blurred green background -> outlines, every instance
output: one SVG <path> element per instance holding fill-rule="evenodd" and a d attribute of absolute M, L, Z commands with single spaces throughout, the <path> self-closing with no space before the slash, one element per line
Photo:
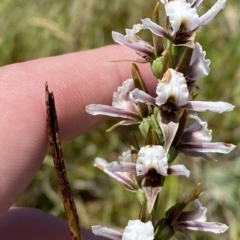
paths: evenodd
<path fill-rule="evenodd" d="M 0 66 L 22 61 L 100 47 L 105 45 L 114 44 L 110 34 L 112 30 L 124 33 L 124 28 L 130 28 L 142 18 L 150 16 L 157 1 L 131 0 L 40 0 L 36 1 L 28 0 L 2 0 L 0 4 L 0 37 L 1 51 Z M 105 130 L 112 124 L 106 123 L 97 129 L 72 141 L 63 144 L 63 148 L 67 170 L 82 225 L 89 227 L 96 224 L 110 226 L 121 230 L 126 224 L 129 219 L 137 219 L 140 208 L 136 202 L 134 194 L 125 190 L 120 184 L 110 178 L 102 172 L 92 166 L 93 159 L 97 156 L 102 157 L 110 161 L 116 160 L 120 154 L 128 149 L 127 135 L 130 129 L 120 128 L 116 131 L 105 134 Z M 207 58 L 211 59 L 211 71 L 209 76 L 197 82 L 201 90 L 198 99 L 203 100 L 215 101 L 220 100 L 230 102 L 236 106 L 234 112 L 222 114 L 200 113 L 201 118 L 209 121 L 209 128 L 213 130 L 213 141 L 231 142 L 238 146 L 239 142 L 240 129 L 238 122 L 240 118 L 239 113 L 240 86 L 239 82 L 240 72 L 238 67 L 240 58 L 240 24 L 240 5 L 238 0 L 228 0 L 224 10 L 219 13 L 212 22 L 199 31 L 198 39 L 207 53 Z M 209 221 L 226 222 L 230 227 L 229 231 L 222 235 L 195 233 L 191 235 L 193 239 L 228 239 L 235 240 L 240 239 L 240 191 L 239 187 L 240 177 L 240 166 L 239 151 L 237 147 L 230 155 L 217 155 L 218 162 L 207 162 L 196 159 L 188 159 L 182 154 L 179 158 L 179 162 L 185 164 L 192 172 L 189 180 L 168 177 L 160 198 L 159 215 L 164 213 L 164 202 L 169 207 L 180 199 L 184 192 L 190 192 L 194 185 L 201 180 L 204 193 L 200 200 L 208 207 L 207 217 Z M 64 216 L 63 208 L 51 157 L 47 156 L 41 168 L 34 179 L 25 192 L 15 204 L 19 206 L 29 206 L 37 208 L 58 216 Z M 200 15 L 204 13 L 216 2 L 211 0 L 202 3 L 198 8 Z M 184 239 L 180 236 L 176 235 L 173 239 Z M 132 126 L 130 130 L 138 130 Z"/>

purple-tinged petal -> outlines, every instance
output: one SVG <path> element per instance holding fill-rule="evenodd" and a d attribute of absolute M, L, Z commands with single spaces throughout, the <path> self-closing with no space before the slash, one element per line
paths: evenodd
<path fill-rule="evenodd" d="M 125 37 L 124 35 L 117 32 L 112 31 L 112 36 L 113 40 L 121 45 L 122 45 L 136 51 L 140 56 L 148 56 L 150 59 L 154 57 L 153 50 L 154 52 L 154 49 L 152 45 L 151 45 L 147 42 L 143 40 L 135 34 L 138 32 L 142 29 L 142 25 L 141 24 L 137 24 L 133 26 L 133 29 L 126 29 L 126 33 Z"/>
<path fill-rule="evenodd" d="M 181 107 L 187 109 L 194 111 L 201 112 L 203 112 L 210 111 L 219 113 L 232 111 L 233 110 L 235 106 L 226 102 L 218 101 L 220 102 L 215 102 L 197 101 L 190 101 L 185 105 Z"/>
<path fill-rule="evenodd" d="M 202 78 L 208 75 L 210 71 L 210 70 L 209 66 L 211 61 L 205 59 L 206 52 L 202 50 L 202 46 L 198 43 L 195 43 L 195 47 L 192 55 L 189 68 L 187 72 L 187 79 L 191 81 L 196 80 L 200 78 Z"/>
<path fill-rule="evenodd" d="M 167 39 L 171 40 L 171 38 L 166 31 L 162 27 L 150 20 L 150 18 L 146 18 L 141 20 L 143 24 L 143 29 L 148 29 L 153 33 L 158 36 L 167 38 Z"/>
<path fill-rule="evenodd" d="M 192 142 L 211 142 L 212 138 L 212 130 L 208 130 L 207 125 L 208 127 L 208 123 L 204 121 L 203 121 L 195 114 L 191 114 L 190 113 L 189 118 L 192 118 L 196 120 L 197 121 L 184 130 L 181 140 L 181 142 L 185 143 Z"/>
<path fill-rule="evenodd" d="M 177 222 L 174 226 L 174 228 L 178 229 L 185 228 L 192 230 L 198 231 L 211 232 L 218 234 L 223 233 L 228 230 L 228 226 L 224 224 L 215 222 L 207 222 L 189 221 L 183 221 L 181 222 Z"/>
<path fill-rule="evenodd" d="M 117 180 L 123 184 L 127 189 L 133 191 L 137 191 L 138 189 L 138 185 L 131 178 L 129 173 L 114 172 L 114 173 L 108 170 L 107 167 L 109 163 L 104 160 L 105 159 L 100 158 L 96 158 L 94 161 L 94 166 L 98 168 L 103 171 L 111 177 Z"/>
<path fill-rule="evenodd" d="M 137 107 L 129 98 L 129 93 L 136 88 L 135 87 L 133 80 L 134 79 L 129 79 L 125 81 L 124 81 L 122 85 L 123 86 L 118 87 L 118 91 L 116 92 L 114 92 L 113 97 L 112 106 L 119 109 L 123 109 L 134 112 L 137 112 Z"/>
<path fill-rule="evenodd" d="M 190 173 L 190 171 L 183 165 L 172 165 L 174 166 L 170 166 L 168 169 L 168 175 L 172 175 L 183 176 L 189 177 Z"/>
<path fill-rule="evenodd" d="M 161 111 L 157 117 L 158 122 L 163 134 L 164 138 L 164 149 L 166 154 L 167 154 L 175 137 L 176 133 L 178 129 L 179 124 L 179 120 L 177 116 L 174 112 L 167 112 Z"/>
<path fill-rule="evenodd" d="M 188 101 L 189 93 L 187 86 L 187 82 L 182 73 L 178 72 L 173 69 L 168 69 L 164 75 L 163 76 L 162 80 L 158 83 L 156 91 L 157 94 L 156 103 L 159 107 L 160 106 L 165 103 L 166 103 L 169 98 L 173 99 L 176 105 L 179 106 L 185 105 Z"/>
<path fill-rule="evenodd" d="M 219 11 L 225 7 L 226 0 L 218 0 L 212 7 L 212 8 L 208 10 L 205 14 L 200 17 L 200 23 L 199 25 L 200 27 L 207 24 L 208 23 L 216 16 Z"/>
<path fill-rule="evenodd" d="M 91 104 L 86 107 L 86 112 L 95 116 L 96 115 L 102 115 L 114 117 L 118 117 L 123 118 L 130 119 L 137 122 L 140 121 L 140 117 L 137 113 L 130 111 L 122 109 L 119 109 L 111 106 L 99 104 Z"/>
<path fill-rule="evenodd" d="M 177 220 L 178 221 L 191 221 L 206 222 L 207 218 L 206 216 L 207 208 L 202 206 L 201 202 L 198 200 L 194 200 L 196 208 L 194 210 L 185 212 L 182 212 Z"/>
<path fill-rule="evenodd" d="M 226 154 L 232 151 L 236 146 L 232 144 L 220 142 L 205 142 L 199 143 L 193 142 L 189 142 L 187 143 L 180 143 L 178 149 L 179 147 L 179 151 L 184 150 L 185 152 L 187 151 L 189 151 L 194 152 L 192 151 L 201 152 L 214 152 Z"/>
<path fill-rule="evenodd" d="M 120 156 L 118 161 L 110 162 L 112 163 L 107 164 L 106 169 L 111 172 L 124 172 L 128 173 L 132 172 L 136 173 L 136 164 L 132 162 L 131 153 L 131 152 L 129 149 L 127 152 L 123 152 L 122 155 L 123 156 Z"/>
<path fill-rule="evenodd" d="M 199 17 L 195 8 L 192 8 L 190 4 L 185 1 L 171 1 L 165 5 L 166 14 L 169 18 L 169 22 L 171 23 L 172 31 L 171 35 L 173 36 L 179 32 L 177 31 L 184 32 L 182 31 L 190 32 L 197 28 L 199 25 Z"/>
<path fill-rule="evenodd" d="M 191 4 L 191 7 L 194 8 L 198 7 L 200 5 L 203 0 L 193 0 Z"/>
<path fill-rule="evenodd" d="M 129 220 L 128 224 L 124 230 L 122 237 L 122 240 L 153 240 L 154 238 L 154 228 L 151 221 L 145 222 L 147 223 L 142 222 L 139 220 Z"/>
<path fill-rule="evenodd" d="M 118 161 L 121 162 L 132 162 L 131 150 L 129 150 L 127 151 L 122 153 L 121 157 L 120 155 Z"/>
<path fill-rule="evenodd" d="M 133 90 L 130 94 L 130 99 L 135 102 L 140 102 L 152 105 L 155 105 L 155 98 L 154 98 L 150 95 L 141 90 L 140 90 L 136 88 L 136 89 Z"/>
<path fill-rule="evenodd" d="M 95 235 L 100 236 L 101 236 L 114 240 L 122 240 L 122 234 L 119 232 L 110 228 L 99 226 L 101 225 L 94 225 L 96 226 L 92 226 L 92 231 Z"/>
<path fill-rule="evenodd" d="M 106 166 L 106 169 L 111 172 L 136 172 L 136 164 L 131 162 L 119 162 L 115 161 L 110 163 Z"/>
<path fill-rule="evenodd" d="M 153 146 L 147 145 L 149 146 L 142 147 L 138 153 L 138 157 L 136 165 L 137 176 L 143 175 L 147 173 L 150 169 L 155 169 L 157 173 L 162 175 L 163 176 L 167 176 L 168 162 L 167 156 L 166 155 L 162 146 L 156 145 L 157 146 Z"/>

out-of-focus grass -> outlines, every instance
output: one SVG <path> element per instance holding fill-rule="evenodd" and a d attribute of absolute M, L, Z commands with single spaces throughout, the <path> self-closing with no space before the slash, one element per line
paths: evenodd
<path fill-rule="evenodd" d="M 71 0 L 53 1 L 42 0 L 38 1 L 24 0 L 13 1 L 9 0 L 2 0 L 0 4 L 0 37 L 1 51 L 0 66 L 16 62 L 99 47 L 113 43 L 111 36 L 112 29 L 124 33 L 124 28 L 130 28 L 142 18 L 150 17 L 156 1 L 132 0 L 106 0 L 96 1 Z M 64 143 L 64 155 L 66 160 L 68 176 L 71 184 L 82 224 L 88 227 L 93 224 L 100 224 L 114 227 L 120 229 L 126 225 L 128 219 L 134 219 L 138 218 L 139 208 L 133 194 L 123 189 L 121 185 L 108 177 L 92 166 L 93 159 L 98 155 L 110 161 L 116 160 L 121 152 L 128 149 L 127 137 L 129 130 L 122 128 L 105 135 L 105 131 L 109 124 L 104 124 L 100 128 L 69 142 Z M 240 41 L 239 24 L 239 4 L 237 0 L 231 0 L 226 3 L 226 8 L 218 14 L 212 22 L 199 31 L 198 40 L 203 46 L 212 62 L 210 76 L 197 81 L 200 88 L 198 100 L 216 101 L 220 100 L 230 102 L 236 106 L 235 112 L 220 114 L 206 113 L 200 114 L 201 118 L 209 120 L 209 128 L 213 129 L 213 141 L 219 141 L 232 142 L 239 146 L 240 129 L 238 125 L 239 117 L 240 88 L 239 79 L 240 73 L 238 67 L 240 56 L 240 49 L 238 45 Z M 193 235 L 191 239 L 239 239 L 240 205 L 239 206 L 240 192 L 238 186 L 240 179 L 240 166 L 239 151 L 237 148 L 231 155 L 217 156 L 220 161 L 208 163 L 197 159 L 192 160 L 181 155 L 178 162 L 185 163 L 192 173 L 190 180 L 180 179 L 169 177 L 159 199 L 159 213 L 163 214 L 166 201 L 169 207 L 181 198 L 183 192 L 190 191 L 197 182 L 201 181 L 205 193 L 201 198 L 202 202 L 208 207 L 208 217 L 209 221 L 225 222 L 231 227 L 225 235 L 201 234 Z M 51 158 L 47 156 L 41 168 L 28 188 L 18 201 L 16 205 L 36 207 L 62 217 L 64 213 Z M 211 7 L 214 1 L 204 1 L 199 8 L 201 14 Z"/>

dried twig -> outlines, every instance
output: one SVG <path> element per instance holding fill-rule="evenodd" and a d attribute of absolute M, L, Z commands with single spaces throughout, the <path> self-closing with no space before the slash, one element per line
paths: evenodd
<path fill-rule="evenodd" d="M 51 150 L 55 168 L 57 175 L 58 181 L 62 196 L 64 206 L 68 223 L 70 230 L 72 240 L 82 240 L 79 222 L 78 216 L 75 204 L 72 195 L 68 180 L 64 162 L 63 157 L 59 135 L 58 124 L 55 106 L 53 93 L 48 91 L 48 87 L 47 82 L 45 86 L 46 100 L 47 122 L 47 127 L 48 131 Z"/>

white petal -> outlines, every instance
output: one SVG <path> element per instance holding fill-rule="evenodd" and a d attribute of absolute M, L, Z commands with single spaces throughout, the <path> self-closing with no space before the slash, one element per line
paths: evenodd
<path fill-rule="evenodd" d="M 189 142 L 187 143 L 180 143 L 179 146 L 178 145 L 180 151 L 183 150 L 187 155 L 187 151 L 194 152 L 192 151 L 201 152 L 214 152 L 226 154 L 232 151 L 236 146 L 232 144 L 220 142 L 205 142 L 199 143 Z"/>
<path fill-rule="evenodd" d="M 177 224 L 177 228 L 186 228 L 192 230 L 198 231 L 211 232 L 218 234 L 223 233 L 228 230 L 228 226 L 224 224 L 215 222 L 205 222 L 191 221 L 188 221 L 184 222 L 178 222 Z"/>
<path fill-rule="evenodd" d="M 172 27 L 172 31 L 171 35 L 173 36 L 181 29 L 179 28 L 186 30 L 186 32 L 188 31 L 192 31 L 198 27 L 199 25 L 199 17 L 197 13 L 196 9 L 191 7 L 190 3 L 188 3 L 184 0 L 179 0 L 177 1 L 172 1 L 166 4 L 165 6 L 166 14 L 169 18 Z"/>
<path fill-rule="evenodd" d="M 135 34 L 137 33 L 142 29 L 142 25 L 141 24 L 137 24 L 133 26 L 133 29 L 126 29 L 126 34 L 125 36 L 117 32 L 112 31 L 112 37 L 115 42 L 119 43 L 119 44 L 134 50 L 140 55 L 143 56 L 153 57 L 153 53 L 154 49 L 152 45 L 151 45 L 147 42 L 143 40 Z"/>
<path fill-rule="evenodd" d="M 120 162 L 114 161 L 110 163 L 106 166 L 106 168 L 107 170 L 111 172 L 136 172 L 136 164 L 131 162 Z"/>
<path fill-rule="evenodd" d="M 169 98 L 174 99 L 176 105 L 179 106 L 185 105 L 188 101 L 189 93 L 187 86 L 186 80 L 183 75 L 183 74 L 172 69 L 168 69 L 166 73 L 164 75 L 161 81 L 159 81 L 156 91 L 157 95 L 158 95 L 156 99 L 156 104 L 160 106 L 165 103 L 166 103 Z"/>
<path fill-rule="evenodd" d="M 163 28 L 149 19 L 150 18 L 146 18 L 141 20 L 143 24 L 143 29 L 149 29 L 150 31 L 158 36 L 163 37 L 170 39 L 171 39 L 170 37 L 164 29 L 165 28 Z"/>
<path fill-rule="evenodd" d="M 196 208 L 193 210 L 186 212 L 182 212 L 177 220 L 178 221 L 191 221 L 206 222 L 207 218 L 206 216 L 207 208 L 202 206 L 201 202 L 198 200 L 194 200 Z"/>
<path fill-rule="evenodd" d="M 86 112 L 95 116 L 96 115 L 103 115 L 107 116 L 114 117 L 124 118 L 132 120 L 136 122 L 140 121 L 140 116 L 135 112 L 130 111 L 122 109 L 119 109 L 111 106 L 99 104 L 91 104 L 86 107 Z"/>
<path fill-rule="evenodd" d="M 154 229 L 152 224 L 151 221 L 144 223 L 139 220 L 129 220 L 128 224 L 124 230 L 122 240 L 153 240 L 154 238 Z"/>
<path fill-rule="evenodd" d="M 124 81 L 122 85 L 123 86 L 118 87 L 118 92 L 116 92 L 113 94 L 113 98 L 112 105 L 114 107 L 131 111 L 135 112 L 137 111 L 137 107 L 134 103 L 130 101 L 129 97 L 129 93 L 134 89 L 135 89 L 135 85 L 134 84 L 133 79 L 129 79 L 125 81 Z"/>
<path fill-rule="evenodd" d="M 188 79 L 189 80 L 196 80 L 200 78 L 202 78 L 208 75 L 210 71 L 210 66 L 209 68 L 210 62 L 210 60 L 206 60 L 205 58 L 206 52 L 202 50 L 202 46 L 198 43 L 195 43 L 195 48 L 194 48 L 190 63 L 190 65 L 187 73 Z"/>
<path fill-rule="evenodd" d="M 183 106 L 182 107 L 187 109 L 199 112 L 203 112 L 210 111 L 219 113 L 232 111 L 233 110 L 235 106 L 226 102 L 221 102 L 223 101 L 218 102 L 214 102 L 196 101 L 189 101 L 188 104 L 187 104 Z"/>
<path fill-rule="evenodd" d="M 119 157 L 119 161 L 122 162 L 132 162 L 131 153 L 131 152 L 129 149 L 127 152 L 123 152 L 121 157 L 120 155 Z"/>
<path fill-rule="evenodd" d="M 158 174 L 160 174 L 167 177 L 168 161 L 167 157 L 162 146 L 146 146 L 141 148 L 138 154 L 137 164 L 136 167 L 137 175 L 143 175 L 147 173 L 149 169 L 154 169 L 156 170 Z"/>
<path fill-rule="evenodd" d="M 218 0 L 208 12 L 201 16 L 200 19 L 200 26 L 206 25 L 208 23 L 214 18 L 219 11 L 225 7 L 226 0 Z"/>
<path fill-rule="evenodd" d="M 168 3 L 168 0 L 159 0 L 164 4 Z"/>
<path fill-rule="evenodd" d="M 104 227 L 99 226 L 101 225 L 94 225 L 96 226 L 92 226 L 92 230 L 95 235 L 100 236 L 106 237 L 111 239 L 114 240 L 121 240 L 122 238 L 122 234 L 119 232 L 110 228 Z"/>
<path fill-rule="evenodd" d="M 112 172 L 107 169 L 107 166 L 110 164 L 103 159 L 101 158 L 96 158 L 94 161 L 94 166 L 98 168 L 103 171 L 111 177 L 117 180 L 123 184 L 127 189 L 132 191 L 136 191 L 138 190 L 138 186 L 132 178 L 131 178 L 129 173 L 121 172 Z"/>
<path fill-rule="evenodd" d="M 190 171 L 183 165 L 172 165 L 174 166 L 170 166 L 168 169 L 168 174 L 171 175 L 185 176 L 188 177 L 190 176 Z"/>
<path fill-rule="evenodd" d="M 152 105 L 155 105 L 155 98 L 154 98 L 150 95 L 141 90 L 140 90 L 136 88 L 136 89 L 133 90 L 130 94 L 130 98 L 135 102 L 140 102 Z"/>
<path fill-rule="evenodd" d="M 192 118 L 196 120 L 196 122 L 184 130 L 182 137 L 181 142 L 211 142 L 212 138 L 212 130 L 208 130 L 207 125 L 208 127 L 208 123 L 204 121 L 202 121 L 196 114 L 192 114 L 188 116 L 190 117 L 188 118 Z"/>
<path fill-rule="evenodd" d="M 129 149 L 127 152 L 123 152 L 122 154 L 123 155 L 119 157 L 119 161 L 114 161 L 110 163 L 106 166 L 106 169 L 111 172 L 136 172 L 136 164 L 132 162 L 131 153 L 131 152 Z"/>

